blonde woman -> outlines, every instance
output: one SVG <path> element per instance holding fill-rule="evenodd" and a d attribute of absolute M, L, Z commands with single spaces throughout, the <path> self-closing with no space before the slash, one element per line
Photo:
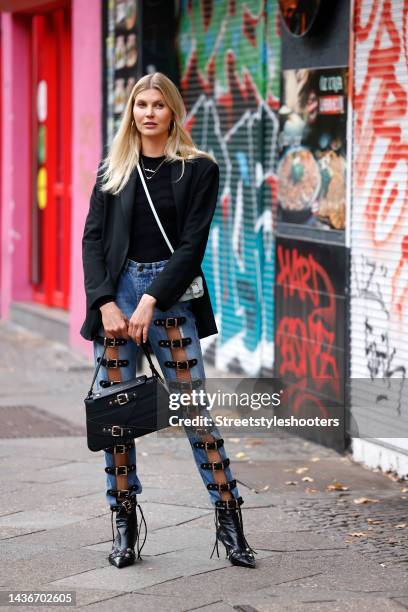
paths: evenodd
<path fill-rule="evenodd" d="M 107 156 L 101 164 L 91 198 L 83 236 L 83 261 L 87 302 L 86 317 L 80 335 L 94 343 L 95 364 L 101 359 L 105 341 L 109 345 L 97 379 L 99 388 L 131 379 L 136 376 L 136 358 L 142 343 L 149 342 L 171 389 L 188 390 L 202 386 L 205 378 L 200 339 L 218 332 L 201 265 L 217 200 L 219 184 L 219 168 L 211 156 L 197 148 L 183 125 L 186 115 L 182 97 L 173 82 L 160 72 L 143 76 L 134 86 L 126 105 L 120 125 Z M 199 471 L 216 512 L 216 546 L 221 540 L 232 564 L 255 568 L 254 552 L 247 544 L 243 531 L 240 506 L 243 502 L 231 473 L 223 441 L 213 423 L 210 427 L 185 428 Z M 136 472 L 135 440 L 114 437 L 111 447 L 105 449 L 105 470 L 107 474 L 107 501 L 112 511 L 116 513 L 117 535 L 113 539 L 109 562 L 119 568 L 135 563 L 136 555 L 140 558 L 137 494 L 143 490 Z M 157 213 L 174 251 L 170 251 L 151 210 L 137 170 L 139 163 Z M 186 301 L 178 301 L 197 274 L 203 276 L 204 296 Z"/>

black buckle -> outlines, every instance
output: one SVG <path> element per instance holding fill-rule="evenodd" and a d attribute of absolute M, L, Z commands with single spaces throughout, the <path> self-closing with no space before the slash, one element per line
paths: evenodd
<path fill-rule="evenodd" d="M 178 369 L 189 369 L 197 364 L 197 360 L 198 359 L 194 358 L 193 359 L 180 361 L 165 361 L 164 365 L 168 367 L 172 367 Z"/>
<path fill-rule="evenodd" d="M 186 381 L 168 381 L 169 388 L 171 389 L 175 389 L 179 390 L 183 389 L 188 390 L 192 390 L 197 388 L 201 386 L 203 382 L 202 379 L 194 379 L 196 380 Z"/>
<path fill-rule="evenodd" d="M 130 401 L 129 398 L 128 394 L 124 392 L 121 393 L 119 393 L 116 397 L 117 404 L 121 406 L 124 405 Z"/>
<path fill-rule="evenodd" d="M 218 508 L 231 509 L 236 509 L 244 503 L 242 497 L 238 497 L 231 500 L 232 499 L 224 500 L 220 500 L 215 502 L 215 506 Z"/>
<path fill-rule="evenodd" d="M 108 348 L 109 347 L 123 346 L 127 343 L 127 339 L 112 338 L 108 337 L 104 337 L 103 340 L 103 346 Z"/>
<path fill-rule="evenodd" d="M 124 476 L 128 475 L 129 469 L 128 471 L 129 466 L 128 465 L 124 465 L 122 466 L 115 466 L 115 474 L 118 475 L 122 475 Z"/>
<path fill-rule="evenodd" d="M 113 425 L 111 429 L 111 435 L 114 437 L 123 437 L 123 428 L 117 425 Z M 120 433 L 117 433 L 118 432 Z"/>
<path fill-rule="evenodd" d="M 127 454 L 125 453 L 129 450 L 128 449 L 126 444 L 121 444 L 119 445 L 115 445 L 113 448 L 113 452 L 116 454 Z"/>
<path fill-rule="evenodd" d="M 225 441 L 221 438 L 212 442 L 195 442 L 193 443 L 193 447 L 202 449 L 207 450 L 215 450 L 223 446 Z"/>
<path fill-rule="evenodd" d="M 211 483 L 207 484 L 207 489 L 210 490 L 215 490 L 221 492 L 230 491 L 234 488 L 236 487 L 236 480 L 234 479 L 225 483 Z"/>
<path fill-rule="evenodd" d="M 175 348 L 179 348 L 190 345 L 192 341 L 193 340 L 189 337 L 185 337 L 183 338 L 176 338 L 169 340 L 161 340 L 158 342 L 159 346 L 164 347 Z"/>
<path fill-rule="evenodd" d="M 203 463 L 201 464 L 201 468 L 213 471 L 219 470 L 223 470 L 224 468 L 229 466 L 230 462 L 229 458 L 226 458 L 226 459 L 220 462 L 213 462 Z"/>

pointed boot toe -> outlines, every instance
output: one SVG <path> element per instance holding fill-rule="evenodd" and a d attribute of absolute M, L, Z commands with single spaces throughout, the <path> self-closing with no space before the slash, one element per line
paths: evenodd
<path fill-rule="evenodd" d="M 118 550 L 112 551 L 109 557 L 109 563 L 120 569 L 121 568 L 134 564 L 136 559 L 134 550 L 129 548 L 125 550 Z"/>
<path fill-rule="evenodd" d="M 244 552 L 240 551 L 241 552 L 232 552 L 227 556 L 232 564 L 238 566 L 250 568 L 256 568 L 256 561 L 253 553 L 248 551 Z"/>

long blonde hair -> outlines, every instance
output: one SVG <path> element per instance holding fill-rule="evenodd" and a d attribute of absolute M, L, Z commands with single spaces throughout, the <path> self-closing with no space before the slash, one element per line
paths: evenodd
<path fill-rule="evenodd" d="M 172 126 L 164 151 L 165 158 L 169 161 L 182 160 L 182 173 L 178 180 L 182 178 L 185 169 L 184 162 L 196 157 L 207 157 L 215 161 L 212 155 L 197 148 L 188 132 L 183 126 L 186 116 L 186 109 L 180 93 L 175 84 L 162 73 L 156 72 L 141 77 L 134 86 L 125 107 L 118 130 L 115 135 L 109 150 L 101 165 L 101 190 L 116 194 L 120 192 L 127 183 L 132 172 L 139 160 L 139 153 L 141 149 L 141 136 L 136 127 L 133 116 L 133 108 L 136 96 L 141 92 L 147 89 L 154 88 L 160 91 L 166 103 L 173 112 Z"/>

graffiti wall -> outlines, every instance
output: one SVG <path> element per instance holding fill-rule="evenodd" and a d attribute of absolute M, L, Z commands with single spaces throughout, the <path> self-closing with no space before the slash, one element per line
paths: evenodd
<path fill-rule="evenodd" d="M 346 247 L 315 242 L 309 242 L 278 237 L 276 248 L 276 364 L 275 373 L 287 390 L 286 396 L 288 413 L 302 416 L 339 417 L 344 425 L 344 343 L 346 314 L 345 283 L 345 267 Z M 340 448 L 344 446 L 344 432 L 342 427 L 330 433 L 330 439 L 317 428 L 311 428 L 305 434 L 321 443 Z"/>
<path fill-rule="evenodd" d="M 223 2 L 212 0 L 182 0 L 179 44 L 182 90 L 188 113 L 187 124 L 197 145 L 214 154 L 220 167 L 220 184 L 219 205 L 213 222 L 203 267 L 207 279 L 219 329 L 218 336 L 202 342 L 207 359 L 212 359 L 216 367 L 248 375 L 265 375 L 271 372 L 274 360 L 273 330 L 274 288 L 274 212 L 276 205 L 276 176 L 280 66 L 277 3 L 270 0 L 231 0 Z"/>
<path fill-rule="evenodd" d="M 408 348 L 408 101 L 407 34 L 408 3 L 402 0 L 357 0 L 355 7 L 355 31 L 353 113 L 354 143 L 353 202 L 351 226 L 352 291 L 351 298 L 351 377 L 376 381 L 369 407 L 365 404 L 369 415 L 380 414 L 382 424 L 388 419 L 391 429 L 390 436 L 398 437 L 403 421 L 408 419 L 408 404 L 400 400 L 407 388 Z M 353 410 L 361 403 L 361 396 L 354 389 Z M 381 438 L 381 430 L 375 436 Z"/>

